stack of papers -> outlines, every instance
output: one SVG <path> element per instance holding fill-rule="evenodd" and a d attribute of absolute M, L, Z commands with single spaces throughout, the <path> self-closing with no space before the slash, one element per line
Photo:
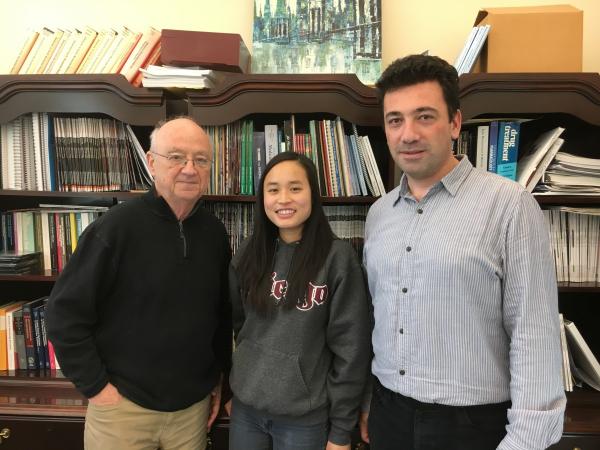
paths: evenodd
<path fill-rule="evenodd" d="M 563 152 L 558 152 L 542 177 L 543 184 L 538 186 L 537 191 L 549 193 L 571 195 L 575 194 L 580 195 L 600 195 L 600 159 L 582 157 Z"/>
<path fill-rule="evenodd" d="M 201 89 L 205 89 L 213 87 L 213 71 L 204 69 L 192 68 L 183 68 L 168 66 L 158 66 L 150 65 L 145 69 L 138 69 L 143 73 L 142 84 L 145 87 L 178 88 Z"/>
<path fill-rule="evenodd" d="M 25 274 L 39 271 L 40 265 L 40 252 L 17 251 L 5 250 L 0 252 L 0 274 L 7 275 L 12 275 Z"/>
<path fill-rule="evenodd" d="M 530 148 L 526 149 L 523 155 L 517 165 L 517 182 L 531 192 L 541 179 L 545 171 L 556 155 L 564 142 L 564 140 L 559 137 L 565 129 L 561 127 L 557 127 L 544 133 L 537 138 Z"/>

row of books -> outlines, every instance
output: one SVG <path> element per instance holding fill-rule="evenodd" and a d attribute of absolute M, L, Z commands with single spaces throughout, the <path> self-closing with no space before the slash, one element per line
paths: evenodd
<path fill-rule="evenodd" d="M 364 238 L 364 224 L 368 210 L 368 205 L 345 205 L 333 206 L 325 205 L 324 211 L 335 235 L 340 238 L 351 243 L 361 258 Z M 253 225 L 254 203 L 238 203 L 230 204 L 207 202 L 206 207 L 224 223 L 229 237 L 233 253 L 237 251 L 242 241 L 252 233 Z"/>
<path fill-rule="evenodd" d="M 52 344 L 47 338 L 46 329 L 45 312 L 47 297 L 43 297 L 32 301 L 18 301 L 10 302 L 0 306 L 0 370 L 15 370 L 19 369 L 38 370 L 51 370 L 60 369 Z"/>
<path fill-rule="evenodd" d="M 460 133 L 456 150 L 457 154 L 467 154 L 474 162 L 476 167 L 515 180 L 517 179 L 517 159 L 519 150 L 520 122 L 516 121 L 503 121 L 493 120 L 486 123 L 482 123 L 475 128 L 467 127 Z"/>
<path fill-rule="evenodd" d="M 77 245 L 78 239 L 87 226 L 108 209 L 104 207 L 77 207 L 53 205 L 43 205 L 38 208 L 27 210 L 4 211 L 0 213 L 0 250 L 7 252 L 13 252 L 17 255 L 38 254 L 39 266 L 44 271 L 54 273 L 61 272 L 73 253 Z"/>
<path fill-rule="evenodd" d="M 551 242 L 558 282 L 589 282 L 596 283 L 600 282 L 600 208 L 586 208 L 554 207 L 543 211 L 549 225 Z"/>
<path fill-rule="evenodd" d="M 149 171 L 144 151 L 130 126 L 114 119 L 86 117 L 54 117 L 45 113 L 25 114 L 8 123 L 0 125 L 0 184 L 3 189 L 50 191 L 125 191 L 147 189 L 152 183 L 152 177 Z"/>
<path fill-rule="evenodd" d="M 454 66 L 459 75 L 470 72 L 485 43 L 490 30 L 490 25 L 477 26 L 474 26 L 471 30 L 460 53 L 455 62 Z"/>
<path fill-rule="evenodd" d="M 339 116 L 334 120 L 310 120 L 308 124 L 309 133 L 296 132 L 295 121 L 293 117 L 282 125 L 272 124 L 265 125 L 263 130 L 255 130 L 253 120 L 244 120 L 222 126 L 209 126 L 205 128 L 211 138 L 215 152 L 209 188 L 209 193 L 219 195 L 252 195 L 256 190 L 260 178 L 269 160 L 278 153 L 284 151 L 294 151 L 305 155 L 313 160 L 317 169 L 321 194 L 325 196 L 380 196 L 386 192 L 368 136 L 359 136 L 355 125 L 345 124 Z M 347 134 L 346 129 L 353 130 Z"/>
<path fill-rule="evenodd" d="M 584 383 L 593 388 L 600 391 L 600 364 L 576 326 L 575 323 L 564 318 L 562 314 L 559 314 L 561 333 L 562 365 L 562 374 L 564 387 L 565 391 L 572 392 L 574 386 L 580 386 Z"/>
<path fill-rule="evenodd" d="M 149 26 L 143 33 L 123 27 L 118 30 L 112 29 L 104 29 L 97 31 L 89 27 L 82 29 L 53 29 L 45 27 L 40 30 L 28 33 L 10 70 L 9 74 L 61 74 L 84 73 L 120 73 L 136 85 L 140 85 L 141 79 L 140 68 L 156 63 L 160 57 L 160 31 Z"/>

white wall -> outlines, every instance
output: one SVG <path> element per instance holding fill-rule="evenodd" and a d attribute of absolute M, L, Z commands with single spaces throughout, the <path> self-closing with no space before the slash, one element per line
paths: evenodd
<path fill-rule="evenodd" d="M 98 1 L 76 0 L 30 0 L 18 2 L 11 0 L 0 0 L 0 71 L 4 73 L 11 66 L 28 29 L 38 29 L 44 26 L 53 27 L 81 27 L 88 25 L 95 28 L 127 26 L 132 29 L 142 31 L 148 24 L 158 28 L 172 28 L 239 33 L 251 49 L 253 0 L 171 0 L 156 2 L 149 0 L 104 0 Z M 441 0 L 382 0 L 383 22 L 383 60 L 384 66 L 399 56 L 427 50 L 452 62 L 461 48 L 479 9 L 487 7 L 533 5 L 559 3 L 546 0 L 499 0 L 495 1 L 465 0 L 453 1 Z M 583 71 L 600 73 L 600 0 L 571 0 L 570 4 L 584 11 L 584 30 Z"/>

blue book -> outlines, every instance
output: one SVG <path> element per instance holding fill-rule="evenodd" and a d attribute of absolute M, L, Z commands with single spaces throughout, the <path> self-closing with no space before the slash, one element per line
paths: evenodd
<path fill-rule="evenodd" d="M 499 121 L 493 121 L 490 123 L 489 136 L 489 141 L 488 164 L 488 172 L 496 173 L 497 165 L 497 149 L 498 137 Z"/>
<path fill-rule="evenodd" d="M 512 121 L 506 122 L 502 121 L 500 124 L 498 133 L 497 166 L 496 173 L 509 179 L 516 181 L 517 165 L 517 160 L 519 144 L 520 127 L 520 123 Z"/>

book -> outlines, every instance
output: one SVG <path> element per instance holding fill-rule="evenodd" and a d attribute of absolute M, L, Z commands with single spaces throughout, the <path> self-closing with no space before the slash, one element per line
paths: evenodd
<path fill-rule="evenodd" d="M 489 155 L 489 135 L 490 125 L 479 125 L 477 129 L 476 152 L 475 157 L 476 168 L 487 170 L 488 161 Z"/>
<path fill-rule="evenodd" d="M 33 315 L 33 309 L 39 306 L 43 303 L 44 298 L 38 298 L 38 299 L 27 302 L 22 306 L 23 321 L 25 340 L 26 368 L 30 370 L 35 370 L 41 368 L 39 364 L 40 361 L 38 356 L 36 344 L 35 327 Z"/>
<path fill-rule="evenodd" d="M 27 352 L 26 347 L 25 328 L 22 308 L 13 311 L 13 325 L 14 329 L 15 349 L 17 356 L 17 361 L 16 368 L 21 369 L 27 369 Z"/>
<path fill-rule="evenodd" d="M 265 136 L 265 151 L 266 155 L 265 166 L 269 162 L 271 158 L 275 156 L 279 153 L 278 148 L 279 148 L 278 141 L 278 126 L 276 125 L 268 124 L 264 126 Z"/>
<path fill-rule="evenodd" d="M 7 302 L 7 304 L 0 306 L 0 371 L 8 370 L 8 351 L 7 340 L 6 317 L 6 309 L 12 304 Z"/>
<path fill-rule="evenodd" d="M 33 32 L 28 33 L 19 53 L 9 72 L 11 74 L 18 74 L 20 70 L 28 56 L 36 41 L 40 33 L 36 31 L 31 31 Z"/>
<path fill-rule="evenodd" d="M 569 347 L 573 357 L 574 367 L 572 367 L 574 375 L 583 381 L 591 387 L 600 391 L 600 364 L 576 326 L 572 321 L 565 319 L 564 321 L 566 334 Z"/>
<path fill-rule="evenodd" d="M 497 152 L 498 146 L 499 126 L 499 122 L 497 121 L 490 122 L 489 137 L 489 149 L 488 153 L 489 157 L 488 162 L 488 172 L 496 173 L 497 169 Z"/>
<path fill-rule="evenodd" d="M 459 75 L 470 72 L 478 56 L 481 51 L 486 40 L 490 29 L 490 25 L 485 25 L 477 27 L 476 33 L 468 50 L 463 60 L 463 64 L 461 64 L 457 71 Z"/>
<path fill-rule="evenodd" d="M 139 68 L 143 66 L 152 51 L 160 41 L 161 32 L 151 27 L 149 27 L 142 35 L 123 66 L 120 73 L 126 77 L 129 82 L 131 82 L 138 72 Z"/>
<path fill-rule="evenodd" d="M 17 311 L 21 311 L 24 301 L 19 301 L 12 304 L 6 308 L 6 326 L 7 342 L 8 370 L 15 370 L 19 368 L 19 363 L 18 359 L 16 338 L 15 329 L 15 315 Z"/>
<path fill-rule="evenodd" d="M 499 125 L 498 135 L 497 164 L 496 173 L 514 181 L 516 180 L 517 166 L 517 160 L 519 147 L 520 127 L 520 123 L 515 121 L 502 121 Z"/>
<path fill-rule="evenodd" d="M 541 134 L 523 154 L 518 163 L 517 168 L 517 179 L 516 181 L 524 187 L 528 187 L 537 168 L 556 140 L 565 130 L 563 127 L 556 127 Z M 534 185 L 538 183 L 539 177 L 534 183 Z"/>
<path fill-rule="evenodd" d="M 76 73 L 85 58 L 96 40 L 98 33 L 93 29 L 87 26 L 76 41 L 70 54 L 67 55 L 64 65 L 61 64 L 60 73 L 71 74 Z"/>
<path fill-rule="evenodd" d="M 54 31 L 45 27 L 38 33 L 38 36 L 25 60 L 22 65 L 18 73 L 21 74 L 36 74 L 39 67 L 53 41 Z"/>
<path fill-rule="evenodd" d="M 474 26 L 470 31 L 460 53 L 455 61 L 454 66 L 457 71 L 459 75 L 463 72 L 460 72 L 461 68 L 464 64 L 464 61 L 468 51 L 471 46 L 479 28 L 478 26 Z"/>

